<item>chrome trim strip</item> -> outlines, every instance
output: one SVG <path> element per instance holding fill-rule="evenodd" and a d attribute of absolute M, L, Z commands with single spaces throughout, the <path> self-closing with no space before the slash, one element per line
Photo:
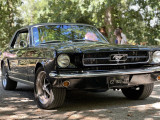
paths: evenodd
<path fill-rule="evenodd" d="M 128 69 L 122 70 L 106 71 L 104 72 L 100 71 L 102 72 L 94 71 L 96 72 L 87 71 L 80 73 L 71 73 L 61 74 L 51 73 L 53 72 L 49 73 L 49 75 L 52 79 L 53 78 L 60 78 L 58 79 L 65 78 L 80 78 L 95 77 L 103 77 L 108 76 L 121 75 L 125 75 L 134 74 L 132 75 L 137 74 L 144 74 L 149 73 L 160 72 L 160 66 L 158 67 L 150 67 L 142 69 Z"/>
<path fill-rule="evenodd" d="M 31 85 L 34 85 L 34 82 L 29 81 L 17 78 L 10 76 L 8 77 L 18 82 L 20 82 Z"/>
<path fill-rule="evenodd" d="M 143 64 L 148 63 L 148 61 L 146 62 L 141 62 L 127 63 L 122 63 L 108 64 L 86 64 L 88 65 L 84 64 L 82 65 L 87 66 L 96 66 L 94 67 L 100 66 L 104 66 L 108 65 L 106 66 L 119 65 L 126 65 L 131 64 L 129 65 L 139 64 Z"/>
<path fill-rule="evenodd" d="M 86 60 L 95 59 L 110 59 L 110 57 L 105 57 L 103 58 L 85 58 L 82 60 Z"/>
<path fill-rule="evenodd" d="M 129 56 L 126 58 L 149 58 L 149 56 Z"/>
<path fill-rule="evenodd" d="M 91 59 L 98 60 L 101 59 L 99 60 L 103 59 L 107 59 L 106 60 L 111 58 L 109 57 L 104 57 L 102 58 L 85 58 L 82 60 L 91 60 L 89 59 L 93 60 Z M 131 59 L 132 58 L 148 58 L 148 56 L 128 56 L 127 58 Z"/>

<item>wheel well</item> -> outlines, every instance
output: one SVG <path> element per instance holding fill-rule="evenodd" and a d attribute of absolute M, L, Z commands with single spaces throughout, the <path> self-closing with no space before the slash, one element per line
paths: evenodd
<path fill-rule="evenodd" d="M 8 58 L 7 61 L 1 60 L 1 67 L 0 65 L 2 71 L 2 67 L 4 64 L 6 68 L 7 66 L 8 70 L 10 70 L 10 66 Z"/>
<path fill-rule="evenodd" d="M 37 63 L 35 70 L 35 74 L 36 72 L 38 69 L 38 68 L 43 66 L 41 63 Z"/>
<path fill-rule="evenodd" d="M 1 69 L 2 71 L 2 66 L 4 63 L 3 59 L 1 62 Z"/>

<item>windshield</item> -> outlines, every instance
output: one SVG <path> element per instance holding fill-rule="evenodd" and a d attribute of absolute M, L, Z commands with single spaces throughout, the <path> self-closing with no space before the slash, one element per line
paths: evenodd
<path fill-rule="evenodd" d="M 45 43 L 49 43 L 66 42 L 103 42 L 108 43 L 106 39 L 93 27 L 92 26 L 76 25 L 47 25 L 45 26 L 41 26 L 33 27 L 33 41 L 34 45 L 36 45 Z"/>

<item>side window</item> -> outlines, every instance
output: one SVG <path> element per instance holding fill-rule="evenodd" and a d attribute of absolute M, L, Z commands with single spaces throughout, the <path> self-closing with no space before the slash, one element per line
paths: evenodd
<path fill-rule="evenodd" d="M 40 44 L 39 34 L 38 29 L 39 28 L 35 27 L 33 29 L 33 44 L 36 46 Z"/>
<path fill-rule="evenodd" d="M 14 48 L 22 48 L 26 47 L 29 40 L 29 36 L 28 31 L 24 31 L 26 32 L 22 32 L 18 33 L 15 41 Z"/>

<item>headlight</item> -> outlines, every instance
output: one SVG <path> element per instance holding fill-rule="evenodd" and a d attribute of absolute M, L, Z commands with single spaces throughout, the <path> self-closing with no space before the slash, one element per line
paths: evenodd
<path fill-rule="evenodd" d="M 153 58 L 152 58 L 154 63 L 160 63 L 160 51 L 157 51 L 153 53 Z"/>
<path fill-rule="evenodd" d="M 64 68 L 66 68 L 70 63 L 70 59 L 68 55 L 64 54 L 60 54 L 57 59 L 57 64 L 58 62 L 59 67 Z"/>

